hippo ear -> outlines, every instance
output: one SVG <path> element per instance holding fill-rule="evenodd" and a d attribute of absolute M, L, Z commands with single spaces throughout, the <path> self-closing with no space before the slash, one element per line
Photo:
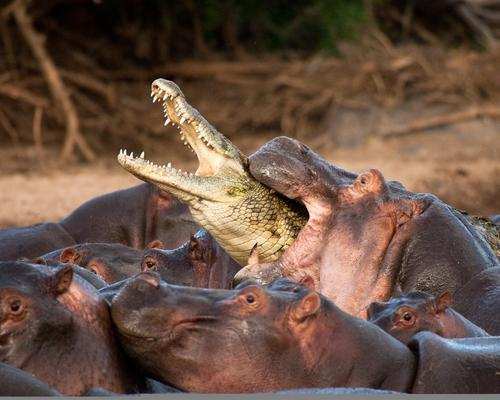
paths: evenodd
<path fill-rule="evenodd" d="M 156 240 L 152 241 L 148 244 L 147 244 L 146 248 L 149 249 L 164 249 L 165 247 L 164 243 L 160 240 Z"/>
<path fill-rule="evenodd" d="M 248 260 L 247 265 L 256 265 L 260 263 L 258 251 L 257 246 L 258 248 L 258 243 L 255 243 L 250 253 Z"/>
<path fill-rule="evenodd" d="M 451 293 L 448 291 L 443 292 L 440 296 L 436 298 L 435 302 L 436 304 L 436 308 L 437 312 L 443 312 L 446 308 L 450 307 L 453 301 Z"/>
<path fill-rule="evenodd" d="M 39 265 L 48 265 L 48 264 L 47 260 L 42 257 L 37 257 L 31 261 L 31 263 Z"/>
<path fill-rule="evenodd" d="M 321 304 L 321 299 L 317 292 L 311 291 L 306 295 L 295 305 L 291 315 L 293 319 L 296 323 L 300 323 L 307 319 L 307 318 L 316 314 L 320 308 Z"/>
<path fill-rule="evenodd" d="M 81 259 L 82 255 L 79 251 L 74 248 L 70 247 L 64 249 L 61 253 L 59 258 L 61 263 L 68 263 L 77 264 Z"/>
<path fill-rule="evenodd" d="M 300 279 L 298 283 L 306 287 L 311 290 L 315 290 L 315 284 L 314 280 L 311 275 L 307 274 Z"/>
<path fill-rule="evenodd" d="M 66 265 L 59 268 L 51 277 L 53 289 L 57 295 L 62 294 L 67 291 L 72 282 L 73 276 L 73 269 L 70 265 Z"/>
<path fill-rule="evenodd" d="M 189 257 L 192 262 L 202 262 L 209 263 L 209 249 L 207 249 L 202 240 L 201 240 L 194 235 L 191 235 L 189 242 Z"/>

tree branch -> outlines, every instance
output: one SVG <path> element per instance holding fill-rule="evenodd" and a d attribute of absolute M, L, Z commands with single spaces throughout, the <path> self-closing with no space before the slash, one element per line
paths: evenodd
<path fill-rule="evenodd" d="M 95 159 L 95 154 L 86 141 L 80 132 L 78 115 L 68 92 L 54 63 L 45 48 L 43 36 L 34 29 L 32 22 L 26 11 L 26 2 L 21 0 L 15 0 L 11 5 L 11 11 L 21 32 L 22 35 L 30 47 L 34 55 L 38 62 L 55 102 L 61 106 L 66 122 L 66 135 L 65 140 L 61 154 L 62 160 L 67 160 L 73 156 L 75 146 L 79 147 L 83 155 L 87 161 L 91 161 Z"/>

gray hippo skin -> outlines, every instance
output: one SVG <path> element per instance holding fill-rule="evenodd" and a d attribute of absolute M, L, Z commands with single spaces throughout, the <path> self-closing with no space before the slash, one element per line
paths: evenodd
<path fill-rule="evenodd" d="M 33 258 L 49 252 L 53 250 L 75 244 L 73 237 L 58 224 L 54 223 L 46 223 L 34 225 L 29 227 L 15 228 L 0 230 L 0 261 L 14 261 L 20 258 Z"/>
<path fill-rule="evenodd" d="M 428 393 L 477 394 L 500 393 L 500 337 L 485 337 L 454 339 L 446 339 L 430 332 L 419 332 L 408 345 L 418 356 L 419 360 L 417 372 L 411 393 L 420 394 Z"/>
<path fill-rule="evenodd" d="M 73 237 L 76 243 L 120 243 L 138 249 L 143 249 L 151 242 L 157 239 L 162 241 L 167 248 L 176 247 L 184 243 L 199 227 L 194 223 L 187 207 L 168 193 L 161 191 L 152 185 L 144 183 L 130 188 L 114 192 L 97 197 L 86 202 L 61 221 L 60 225 Z"/>
<path fill-rule="evenodd" d="M 45 383 L 37 379 L 32 375 L 17 368 L 11 366 L 4 363 L 0 363 L 0 396 L 47 396 L 45 397 L 54 396 L 60 396 L 60 393 L 50 387 Z"/>

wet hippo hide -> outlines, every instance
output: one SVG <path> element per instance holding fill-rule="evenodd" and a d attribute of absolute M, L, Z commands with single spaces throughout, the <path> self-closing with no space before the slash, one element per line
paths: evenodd
<path fill-rule="evenodd" d="M 197 230 L 198 226 L 194 223 L 186 205 L 181 203 L 168 193 L 161 191 L 151 184 L 144 183 L 130 188 L 106 194 L 87 201 L 60 222 L 61 226 L 75 239 L 76 243 L 120 243 L 135 248 L 143 248 L 152 241 L 158 239 L 162 241 L 167 248 L 176 247 L 188 240 L 191 234 Z"/>
<path fill-rule="evenodd" d="M 33 375 L 14 367 L 0 362 L 0 396 L 60 396 L 60 394 L 55 390 L 51 388 L 45 383 L 37 379 Z"/>
<path fill-rule="evenodd" d="M 56 249 L 72 245 L 76 243 L 72 236 L 61 226 L 55 223 L 44 223 L 28 227 L 14 228 L 0 230 L 0 261 L 13 261 L 23 257 L 26 258 L 33 258 L 49 252 Z"/>
<path fill-rule="evenodd" d="M 429 332 L 419 332 L 408 345 L 418 357 L 418 366 L 412 390 L 413 394 L 446 393 L 475 394 L 500 393 L 500 337 L 487 337 L 456 339 L 446 339 Z"/>

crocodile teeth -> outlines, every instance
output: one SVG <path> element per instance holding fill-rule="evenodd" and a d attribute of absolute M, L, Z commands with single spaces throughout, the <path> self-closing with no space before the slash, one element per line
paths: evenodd
<path fill-rule="evenodd" d="M 140 158 L 143 159 L 145 158 L 145 153 L 143 150 L 141 154 L 140 153 Z"/>
<path fill-rule="evenodd" d="M 180 119 L 180 123 L 182 124 L 186 121 L 186 117 L 182 116 Z"/>
<path fill-rule="evenodd" d="M 164 126 L 167 126 L 170 121 L 168 118 L 167 118 L 164 123 Z"/>

